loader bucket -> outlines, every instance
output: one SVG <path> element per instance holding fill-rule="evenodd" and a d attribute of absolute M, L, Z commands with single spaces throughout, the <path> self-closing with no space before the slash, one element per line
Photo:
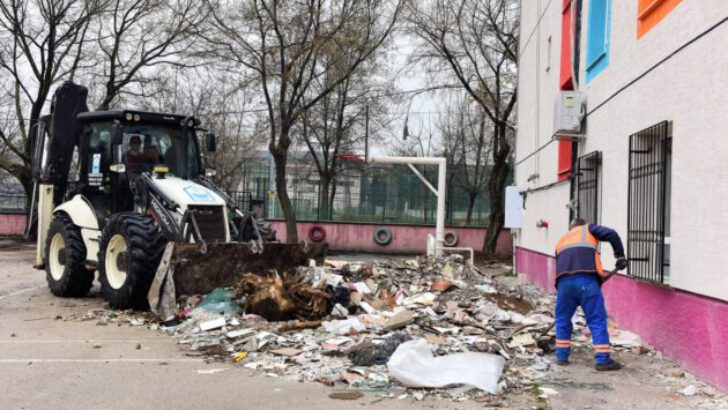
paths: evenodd
<path fill-rule="evenodd" d="M 177 243 L 169 242 L 166 247 L 148 294 L 150 309 L 164 320 L 172 319 L 176 313 L 176 299 L 182 295 L 207 294 L 216 288 L 231 286 L 239 281 L 244 274 L 249 273 L 267 272 L 272 269 L 283 271 L 308 264 L 309 259 L 321 260 L 326 252 L 329 245 L 303 242 L 296 244 L 266 243 L 261 251 L 253 245 L 242 243 L 208 244 L 204 253 L 196 243 Z"/>

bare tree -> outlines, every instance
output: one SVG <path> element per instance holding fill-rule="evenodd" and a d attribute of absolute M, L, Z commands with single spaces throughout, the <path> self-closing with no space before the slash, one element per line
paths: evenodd
<path fill-rule="evenodd" d="M 0 4 L 0 76 L 4 92 L 10 100 L 12 110 L 2 113 L 13 117 L 13 122 L 2 122 L 0 132 L 3 148 L 0 152 L 0 167 L 15 176 L 24 187 L 26 193 L 29 197 L 32 189 L 31 156 L 31 135 L 39 120 L 44 105 L 48 99 L 53 86 L 63 78 L 72 79 L 82 61 L 86 36 L 92 20 L 106 4 L 101 0 L 2 0 Z"/>
<path fill-rule="evenodd" d="M 348 78 L 342 82 L 303 115 L 299 128 L 301 138 L 305 143 L 313 159 L 319 178 L 319 217 L 327 219 L 331 219 L 337 186 L 337 176 L 351 168 L 355 164 L 339 156 L 363 151 L 368 117 L 381 119 L 385 114 L 385 99 L 372 97 L 376 92 L 391 86 L 384 76 L 380 76 L 382 67 L 375 55 L 372 59 L 358 69 Z M 339 76 L 336 70 L 332 70 L 313 86 L 315 94 L 330 81 L 335 81 Z M 376 139 L 372 134 L 370 140 Z"/>
<path fill-rule="evenodd" d="M 215 153 L 205 155 L 205 166 L 216 171 L 215 176 L 211 178 L 228 193 L 237 189 L 243 177 L 245 161 L 265 146 L 267 129 L 263 124 L 263 113 L 250 108 L 254 85 L 247 83 L 238 83 L 228 75 L 218 72 L 212 72 L 208 69 L 199 69 L 181 76 L 174 82 L 189 85 L 185 87 L 172 86 L 173 91 L 166 90 L 154 98 L 147 100 L 148 104 L 142 107 L 152 111 L 191 114 L 200 119 L 204 127 L 216 135 L 217 149 Z M 198 135 L 200 142 L 204 144 L 203 135 Z"/>
<path fill-rule="evenodd" d="M 491 254 L 495 252 L 498 235 L 504 224 L 504 198 L 505 184 L 510 171 L 509 158 L 511 154 L 510 135 L 513 129 L 512 120 L 517 94 L 518 5 L 516 0 L 437 0 L 417 1 L 409 2 L 408 15 L 413 34 L 421 40 L 418 57 L 432 63 L 433 69 L 447 68 L 447 72 L 459 82 L 473 99 L 481 106 L 492 126 L 492 144 L 491 159 L 492 165 L 488 178 L 488 191 L 490 199 L 490 210 L 487 235 L 482 250 Z"/>
<path fill-rule="evenodd" d="M 454 180 L 468 195 L 468 205 L 466 219 L 467 224 L 471 224 L 473 211 L 476 200 L 487 188 L 487 182 L 490 169 L 489 164 L 492 148 L 492 133 L 489 120 L 481 108 L 477 106 L 475 112 L 470 107 L 472 99 L 465 97 L 458 100 L 454 105 L 455 109 L 450 109 L 442 120 L 438 127 L 447 153 L 451 170 L 449 174 Z"/>
<path fill-rule="evenodd" d="M 100 71 L 94 74 L 95 80 L 105 85 L 97 109 L 107 110 L 124 96 L 148 98 L 156 94 L 164 83 L 165 71 L 159 69 L 166 66 L 187 67 L 195 65 L 187 53 L 190 49 L 199 25 L 207 17 L 208 8 L 198 0 L 109 0 L 110 4 L 100 18 L 96 20 L 97 26 L 94 30 L 96 37 L 95 45 L 99 51 Z"/>
<path fill-rule="evenodd" d="M 357 0 L 337 1 L 315 0 L 249 0 L 240 5 L 238 1 L 208 0 L 212 11 L 212 23 L 219 29 L 216 34 L 205 34 L 208 44 L 216 49 L 218 56 L 245 67 L 253 73 L 258 80 L 263 95 L 269 123 L 269 135 L 268 148 L 274 160 L 276 172 L 276 190 L 286 221 L 288 242 L 297 242 L 296 217 L 286 186 L 286 168 L 289 149 L 293 140 L 291 132 L 304 113 L 333 91 L 378 49 L 392 31 L 402 8 L 402 0 L 396 0 L 390 12 L 384 13 L 387 5 L 394 2 L 385 0 Z M 312 85 L 336 67 L 337 76 L 314 93 Z M 333 60 L 323 56 L 337 56 Z"/>

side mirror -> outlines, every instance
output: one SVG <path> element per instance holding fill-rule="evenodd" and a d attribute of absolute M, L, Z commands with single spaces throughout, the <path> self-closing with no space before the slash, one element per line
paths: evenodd
<path fill-rule="evenodd" d="M 208 152 L 215 152 L 216 150 L 216 139 L 215 134 L 210 132 L 206 134 L 206 148 Z"/>

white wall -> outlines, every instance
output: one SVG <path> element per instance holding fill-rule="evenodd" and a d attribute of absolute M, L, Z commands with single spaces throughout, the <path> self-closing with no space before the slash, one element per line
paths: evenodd
<path fill-rule="evenodd" d="M 630 135 L 664 120 L 672 121 L 673 131 L 671 267 L 669 286 L 728 300 L 728 251 L 722 250 L 720 241 L 728 229 L 728 22 L 685 49 L 613 99 L 588 118 L 588 134 L 585 141 L 579 144 L 579 156 L 597 150 L 602 151 L 602 182 L 601 223 L 619 230 L 626 244 L 628 175 L 628 147 Z M 637 1 L 612 1 L 610 64 L 591 83 L 581 87 L 587 94 L 587 109 L 591 110 L 620 88 L 692 38 L 728 15 L 728 2 L 722 0 L 684 1 L 639 41 L 636 36 Z M 534 151 L 535 141 L 544 144 L 553 133 L 552 117 L 553 101 L 558 89 L 560 42 L 560 2 L 553 2 L 531 42 L 523 52 L 520 65 L 517 149 L 517 161 Z M 519 246 L 551 254 L 556 241 L 567 230 L 569 189 L 566 184 L 529 194 L 526 203 L 527 209 Z M 516 168 L 516 183 L 523 188 L 543 187 L 556 181 L 557 143 L 552 144 Z M 539 13 L 533 1 L 522 1 L 523 37 L 531 33 Z M 537 64 L 539 51 L 536 46 L 546 47 L 549 34 L 552 38 L 552 64 L 550 72 L 544 70 L 543 59 Z M 549 220 L 549 232 L 535 227 L 538 219 Z M 614 266 L 610 251 L 604 251 L 605 267 Z M 585 1 L 582 29 L 586 29 L 589 2 Z M 541 176 L 530 183 L 526 179 L 536 172 Z M 586 44 L 582 45 L 582 71 Z"/>

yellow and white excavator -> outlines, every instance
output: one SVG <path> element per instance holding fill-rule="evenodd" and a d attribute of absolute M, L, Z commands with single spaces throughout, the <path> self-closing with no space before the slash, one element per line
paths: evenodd
<path fill-rule="evenodd" d="M 204 174 L 198 134 L 206 134 L 205 143 L 207 151 L 216 151 L 215 136 L 200 127 L 200 121 L 191 116 L 125 110 L 89 112 L 86 104 L 87 88 L 66 81 L 55 93 L 50 114 L 43 117 L 35 132 L 33 142 L 33 172 L 36 186 L 31 208 L 31 219 L 37 228 L 36 268 L 44 270 L 52 294 L 63 297 L 81 297 L 89 292 L 97 271 L 102 295 L 112 307 L 145 309 L 149 306 L 147 296 L 153 280 L 168 277 L 176 295 L 208 292 L 214 287 L 230 285 L 245 273 L 271 269 L 285 270 L 319 257 L 325 252 L 325 247 L 306 244 L 285 244 L 277 242 L 274 231 L 250 209 L 243 209 Z"/>

